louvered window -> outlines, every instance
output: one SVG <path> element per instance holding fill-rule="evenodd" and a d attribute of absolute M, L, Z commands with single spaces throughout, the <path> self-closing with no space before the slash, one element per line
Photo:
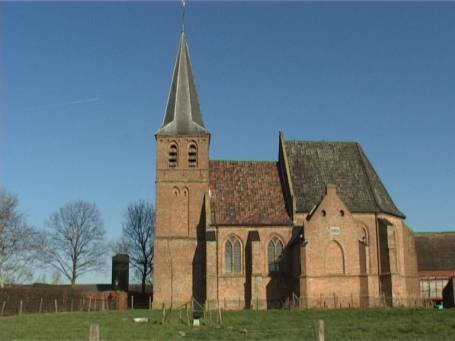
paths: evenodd
<path fill-rule="evenodd" d="M 271 273 L 280 271 L 280 263 L 283 250 L 284 247 L 282 241 L 275 237 L 269 242 L 268 247 L 268 260 L 269 272 Z"/>
<path fill-rule="evenodd" d="M 177 167 L 178 161 L 178 149 L 176 144 L 174 143 L 172 143 L 169 147 L 169 158 L 168 160 L 169 168 L 173 168 Z"/>
<path fill-rule="evenodd" d="M 191 143 L 188 148 L 188 166 L 191 168 L 197 167 L 197 147 L 195 143 Z"/>
<path fill-rule="evenodd" d="M 226 241 L 225 248 L 225 273 L 241 273 L 242 269 L 241 264 L 242 257 L 241 246 L 240 241 L 236 237 L 232 236 Z"/>

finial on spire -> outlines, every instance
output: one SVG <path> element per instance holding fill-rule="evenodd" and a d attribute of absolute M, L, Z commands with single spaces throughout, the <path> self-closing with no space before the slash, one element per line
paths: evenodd
<path fill-rule="evenodd" d="M 182 6 L 182 24 L 181 31 L 184 32 L 185 30 L 185 14 L 186 2 L 185 0 L 181 0 Z"/>

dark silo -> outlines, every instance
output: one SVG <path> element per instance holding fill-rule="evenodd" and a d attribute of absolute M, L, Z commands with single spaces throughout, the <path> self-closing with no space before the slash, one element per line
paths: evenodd
<path fill-rule="evenodd" d="M 112 259 L 112 290 L 128 291 L 129 285 L 129 256 L 126 254 L 116 254 Z"/>

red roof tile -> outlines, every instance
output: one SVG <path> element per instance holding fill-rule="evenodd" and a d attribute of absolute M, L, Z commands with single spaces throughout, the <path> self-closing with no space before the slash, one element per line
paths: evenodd
<path fill-rule="evenodd" d="M 273 162 L 243 161 L 210 161 L 210 183 L 212 224 L 224 225 L 291 225 L 292 223 L 286 209 L 277 163 Z"/>

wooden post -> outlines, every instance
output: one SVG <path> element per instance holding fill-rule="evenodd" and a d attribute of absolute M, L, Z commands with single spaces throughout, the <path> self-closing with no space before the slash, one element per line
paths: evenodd
<path fill-rule="evenodd" d="M 22 313 L 23 306 L 23 302 L 24 301 L 20 300 L 19 309 L 19 315 L 23 314 Z"/>
<path fill-rule="evenodd" d="M 79 304 L 79 310 L 82 311 L 83 310 L 84 302 L 83 298 L 81 298 Z"/>
<path fill-rule="evenodd" d="M 188 326 L 190 326 L 189 311 L 187 303 L 185 306 L 186 308 L 187 323 Z"/>
<path fill-rule="evenodd" d="M 74 301 L 75 300 L 71 299 L 71 312 L 73 312 L 73 307 Z"/>
<path fill-rule="evenodd" d="M 322 320 L 316 320 L 318 321 L 314 321 L 314 333 L 315 341 L 323 341 L 325 340 L 324 325 L 324 321 Z"/>
<path fill-rule="evenodd" d="M 103 297 L 102 302 L 102 311 L 106 310 L 105 309 L 105 301 Z"/>
<path fill-rule="evenodd" d="M 6 301 L 3 301 L 2 306 L 1 312 L 1 316 L 5 315 L 4 314 L 4 312 L 6 305 Z"/>
<path fill-rule="evenodd" d="M 91 308 L 91 297 L 89 297 L 89 303 L 88 308 L 88 312 L 90 312 Z"/>
<path fill-rule="evenodd" d="M 134 309 L 134 297 L 132 294 L 131 299 L 131 309 Z"/>
<path fill-rule="evenodd" d="M 89 341 L 99 341 L 100 339 L 100 332 L 99 325 L 97 324 L 90 324 L 89 331 Z"/>
<path fill-rule="evenodd" d="M 222 316 L 220 306 L 218 309 L 218 316 L 219 324 L 222 325 Z"/>
<path fill-rule="evenodd" d="M 58 306 L 57 299 L 54 300 L 55 308 L 55 313 L 59 312 L 58 311 Z"/>
<path fill-rule="evenodd" d="M 149 310 L 153 309 L 152 308 L 152 303 L 151 294 L 149 297 Z"/>
<path fill-rule="evenodd" d="M 161 323 L 164 324 L 165 320 L 166 313 L 165 308 L 164 302 L 162 305 L 162 319 Z"/>
<path fill-rule="evenodd" d="M 41 296 L 40 300 L 39 309 L 39 313 L 43 313 L 42 312 L 43 299 Z"/>

